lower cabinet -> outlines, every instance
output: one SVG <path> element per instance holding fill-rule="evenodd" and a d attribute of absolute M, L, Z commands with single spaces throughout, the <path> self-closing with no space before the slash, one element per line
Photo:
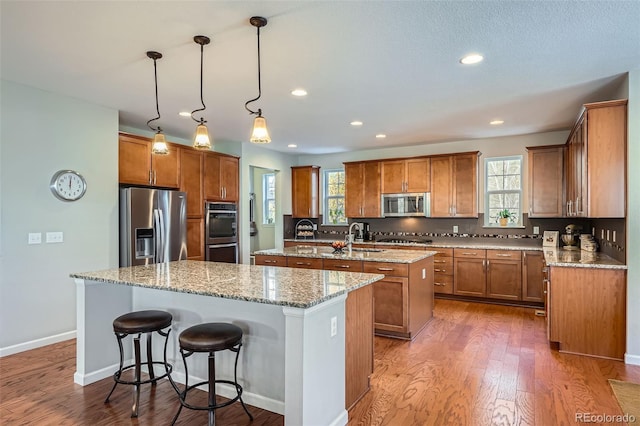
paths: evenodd
<path fill-rule="evenodd" d="M 487 250 L 486 256 L 487 260 L 486 274 L 487 284 L 486 297 L 498 299 L 513 300 L 521 300 L 522 276 L 522 268 L 521 251 L 517 250 Z"/>
<path fill-rule="evenodd" d="M 443 248 L 445 249 L 434 249 L 437 253 L 434 258 L 434 293 L 439 294 L 453 294 L 453 279 L 454 275 L 453 270 L 454 266 L 453 261 L 453 249 Z"/>
<path fill-rule="evenodd" d="M 544 255 L 542 251 L 522 251 L 522 289 L 521 300 L 526 301 L 544 303 L 543 281 Z"/>
<path fill-rule="evenodd" d="M 187 218 L 186 222 L 187 238 L 187 258 L 190 260 L 205 260 L 204 243 L 203 237 L 204 237 L 204 218 Z"/>
<path fill-rule="evenodd" d="M 460 249 L 456 248 L 454 251 L 454 289 L 453 294 L 458 295 L 465 296 L 486 297 L 486 250 L 468 249 Z"/>
<path fill-rule="evenodd" d="M 373 373 L 374 363 L 374 346 L 373 341 L 374 323 L 373 314 L 374 310 L 373 285 L 368 285 L 353 291 L 349 292 L 346 302 L 345 311 L 345 407 L 348 410 L 370 390 L 370 378 Z"/>

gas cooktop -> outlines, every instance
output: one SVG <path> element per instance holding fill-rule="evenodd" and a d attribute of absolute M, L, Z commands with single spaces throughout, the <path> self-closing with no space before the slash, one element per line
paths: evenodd
<path fill-rule="evenodd" d="M 398 244 L 407 243 L 405 244 L 412 243 L 420 243 L 424 244 L 428 243 L 432 243 L 432 240 L 428 239 L 412 238 L 385 238 L 377 240 L 377 242 L 394 243 L 400 243 Z"/>

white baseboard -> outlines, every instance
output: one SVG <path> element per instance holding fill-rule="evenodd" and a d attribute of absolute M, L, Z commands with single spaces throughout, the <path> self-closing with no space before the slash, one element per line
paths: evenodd
<path fill-rule="evenodd" d="M 636 355 L 630 354 L 626 353 L 628 354 L 625 354 L 625 364 L 638 365 L 640 365 L 640 355 Z"/>
<path fill-rule="evenodd" d="M 55 335 L 18 344 L 10 346 L 4 348 L 0 348 L 0 358 L 10 355 L 30 350 L 60 342 L 76 338 L 76 330 L 71 331 Z"/>
<path fill-rule="evenodd" d="M 74 374 L 74 383 L 84 386 L 91 384 L 108 377 L 112 377 L 119 367 L 119 362 L 110 366 L 97 370 L 85 375 L 80 374 L 76 371 Z"/>
<path fill-rule="evenodd" d="M 342 410 L 341 414 L 332 422 L 331 421 L 330 426 L 342 426 L 347 425 L 348 421 L 348 413 L 346 409 Z"/>

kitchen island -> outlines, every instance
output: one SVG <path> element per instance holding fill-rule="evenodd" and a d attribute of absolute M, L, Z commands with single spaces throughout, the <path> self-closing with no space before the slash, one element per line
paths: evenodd
<path fill-rule="evenodd" d="M 110 376 L 117 369 L 118 351 L 112 329 L 112 321 L 121 314 L 137 310 L 154 309 L 166 310 L 174 316 L 167 357 L 174 368 L 172 376 L 177 382 L 184 383 L 184 370 L 181 365 L 177 337 L 181 331 L 193 325 L 205 322 L 231 322 L 243 328 L 244 336 L 241 360 L 238 366 L 238 380 L 244 387 L 243 397 L 246 403 L 284 415 L 286 425 L 318 424 L 345 425 L 348 417 L 345 395 L 350 381 L 347 365 L 353 357 L 371 358 L 373 337 L 370 323 L 348 320 L 347 309 L 364 310 L 363 315 L 372 316 L 372 293 L 370 284 L 385 276 L 378 274 L 292 269 L 194 261 L 180 261 L 166 263 L 73 274 L 77 288 L 77 370 L 73 378 L 77 384 L 86 385 Z M 230 377 L 233 373 L 233 355 L 222 352 L 216 359 L 218 375 Z M 206 376 L 206 361 L 190 367 L 190 381 Z M 348 348 L 347 333 L 355 334 L 371 344 L 360 348 Z M 231 396 L 234 390 L 220 385 L 217 390 L 220 395 Z M 161 353 L 161 342 L 155 341 L 154 353 Z"/>
<path fill-rule="evenodd" d="M 375 334 L 405 339 L 413 339 L 426 325 L 432 317 L 434 290 L 434 259 L 435 251 L 415 250 L 398 250 L 370 248 L 346 248 L 336 253 L 331 247 L 313 246 L 296 246 L 258 251 L 254 253 L 256 265 L 273 265 L 297 268 L 351 271 L 386 274 L 384 278 L 373 284 L 375 304 Z"/>

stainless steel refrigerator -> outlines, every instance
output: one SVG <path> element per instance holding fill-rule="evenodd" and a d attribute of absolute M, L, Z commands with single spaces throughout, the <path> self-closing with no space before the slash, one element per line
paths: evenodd
<path fill-rule="evenodd" d="M 187 255 L 186 228 L 186 193 L 172 190 L 166 190 L 130 187 L 120 189 L 120 266 L 131 266 L 165 262 L 186 259 Z"/>

